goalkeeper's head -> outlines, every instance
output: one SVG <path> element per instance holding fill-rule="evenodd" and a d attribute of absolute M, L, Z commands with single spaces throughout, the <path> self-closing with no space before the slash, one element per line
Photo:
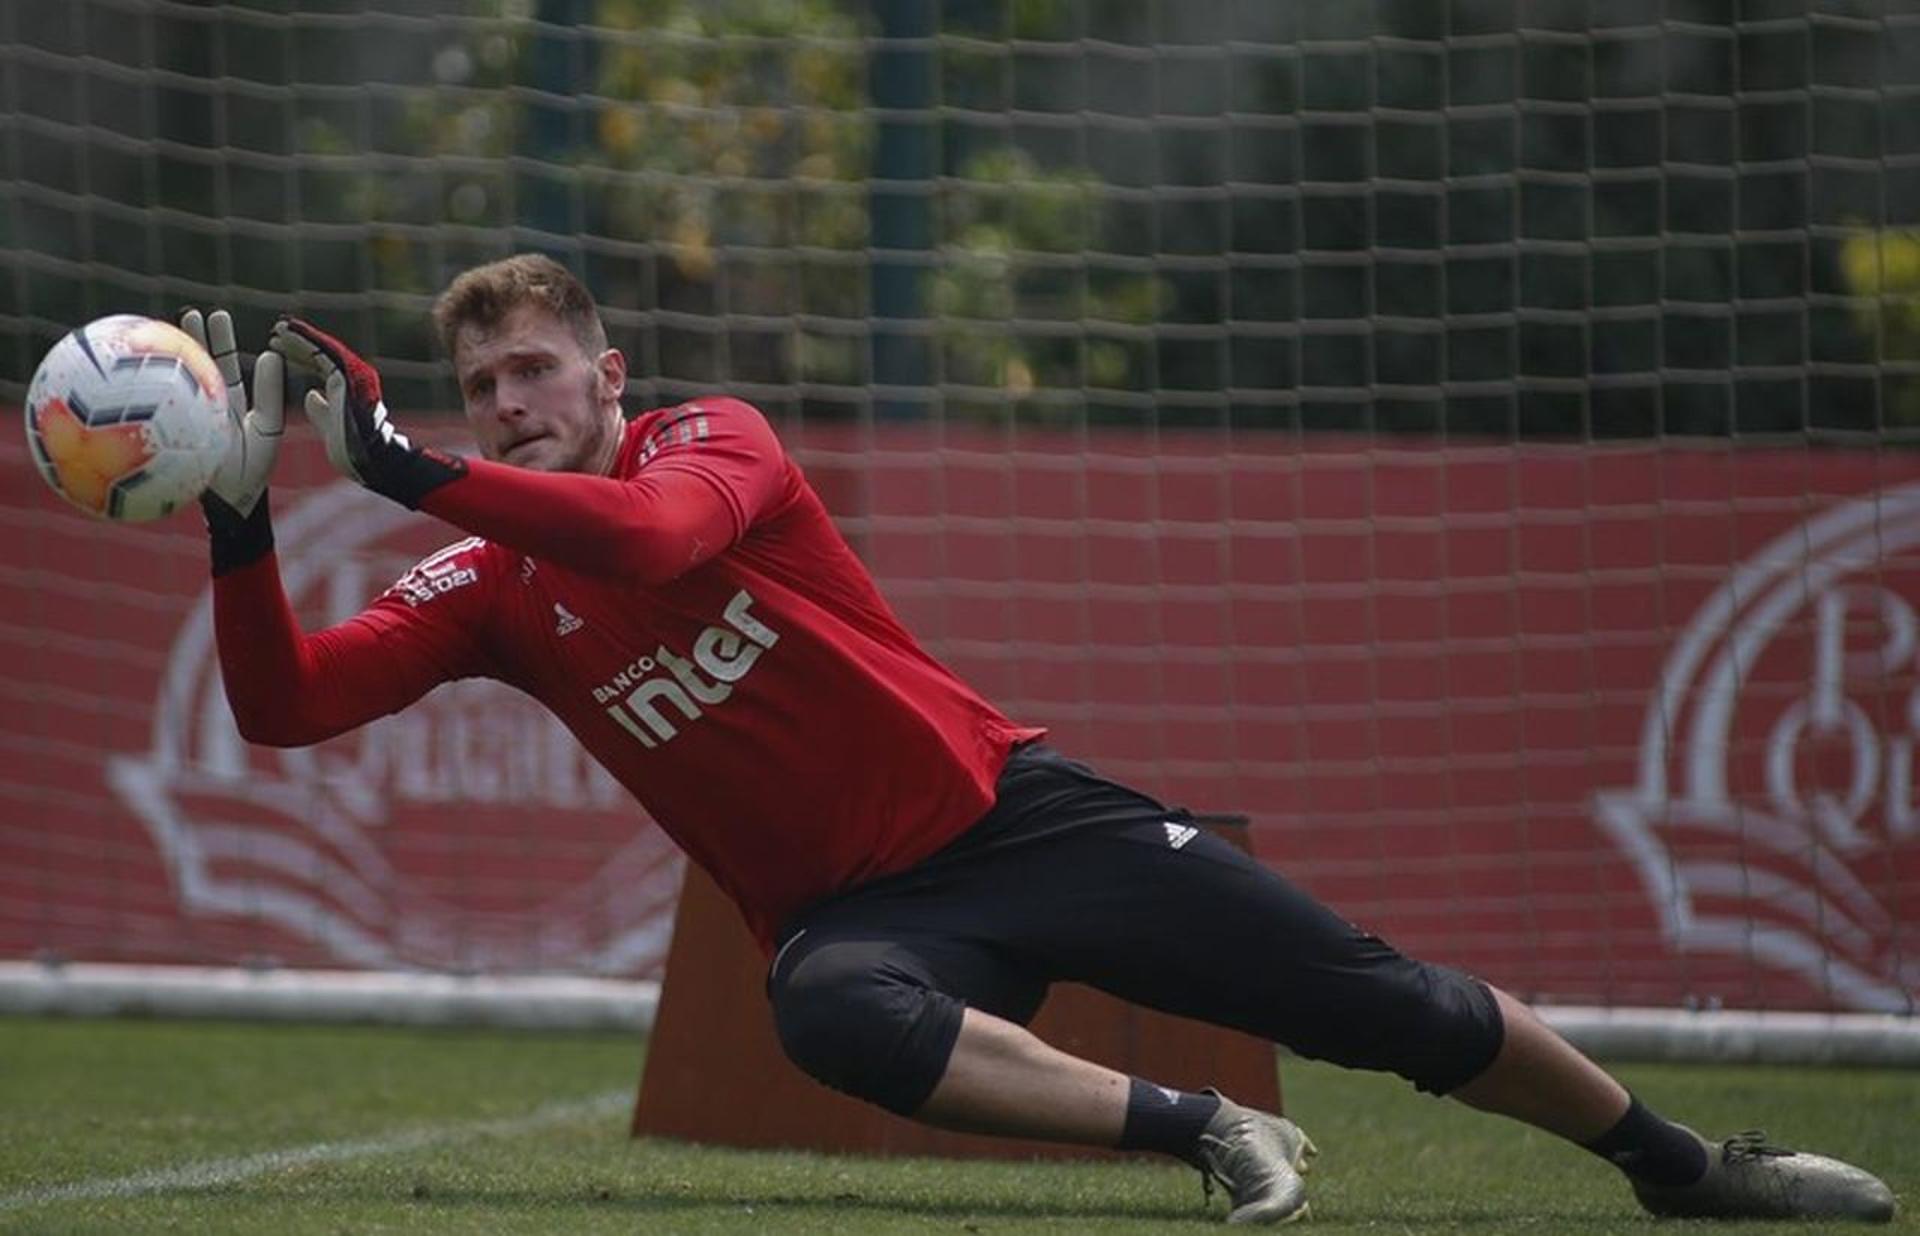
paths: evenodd
<path fill-rule="evenodd" d="M 626 377 L 625 356 L 610 346 L 594 300 L 578 279 L 556 260 L 529 253 L 478 266 L 457 276 L 433 306 L 434 325 L 455 370 L 467 419 L 483 458 L 538 470 L 607 473 L 617 452 L 624 420 L 620 404 Z"/>

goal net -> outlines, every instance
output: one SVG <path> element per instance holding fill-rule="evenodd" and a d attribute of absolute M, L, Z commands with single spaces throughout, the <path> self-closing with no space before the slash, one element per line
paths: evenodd
<path fill-rule="evenodd" d="M 1255 852 L 1371 930 L 1552 1006 L 1872 1016 L 1910 1032 L 1920 981 L 1920 676 L 1920 18 L 1886 1 L 1728 6 L 1685 1 L 1300 4 L 1261 0 L 255 0 L 17 0 L 0 7 L 0 398 L 17 403 L 38 356 L 64 331 L 99 314 L 228 306 L 249 350 L 283 311 L 319 320 L 378 364 L 393 405 L 457 443 L 457 398 L 424 320 L 434 292 L 464 266 L 523 250 L 550 252 L 586 278 L 631 366 L 636 409 L 724 390 L 766 410 L 911 628 L 999 705 L 1083 759 L 1198 812 L 1246 816 Z M 656 978 L 668 935 L 679 861 L 649 822 L 531 704 L 486 683 L 443 689 L 413 711 L 305 753 L 250 750 L 231 729 L 211 656 L 201 536 L 186 516 L 150 529 L 94 526 L 56 506 L 15 437 L 1 443 L 0 954 L 22 959 Z M 346 614 L 450 535 L 331 479 L 308 441 L 295 441 L 275 500 L 290 591 L 310 625 Z"/>

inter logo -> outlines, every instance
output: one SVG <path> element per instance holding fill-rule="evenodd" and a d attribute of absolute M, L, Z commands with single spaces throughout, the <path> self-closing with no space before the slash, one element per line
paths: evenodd
<path fill-rule="evenodd" d="M 712 707 L 730 698 L 733 684 L 743 678 L 780 636 L 748 612 L 754 600 L 747 591 L 739 590 L 724 609 L 723 624 L 709 625 L 695 639 L 689 656 L 679 656 L 663 644 L 649 657 L 639 658 L 609 684 L 595 689 L 596 702 L 619 699 L 605 708 L 606 714 L 649 750 L 673 739 L 682 731 L 660 705 L 669 704 L 683 723 L 697 721 L 704 715 L 702 706 Z M 667 673 L 652 673 L 663 667 Z"/>

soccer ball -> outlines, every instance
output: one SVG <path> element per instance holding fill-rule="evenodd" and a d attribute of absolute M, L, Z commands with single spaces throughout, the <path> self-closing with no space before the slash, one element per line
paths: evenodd
<path fill-rule="evenodd" d="M 69 333 L 50 350 L 32 377 L 24 407 L 29 450 L 44 479 L 59 495 L 93 516 L 116 521 L 150 521 L 164 516 L 200 496 L 225 457 L 233 436 L 223 379 L 215 362 L 188 334 L 171 324 L 135 315 L 116 315 L 98 319 Z"/>

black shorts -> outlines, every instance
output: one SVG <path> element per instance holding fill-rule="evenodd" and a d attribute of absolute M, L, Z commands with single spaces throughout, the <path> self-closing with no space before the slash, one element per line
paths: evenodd
<path fill-rule="evenodd" d="M 923 1099 L 944 1069 L 964 1004 L 1025 1024 L 1055 981 L 1077 981 L 1140 1005 L 1253 1033 L 1312 1058 L 1398 1072 L 1426 1090 L 1445 1093 L 1475 1076 L 1491 1062 L 1503 1038 L 1500 1014 L 1486 986 L 1456 971 L 1413 960 L 1342 918 L 1232 844 L 1197 826 L 1190 815 L 1102 777 L 1039 743 L 1017 749 L 1000 778 L 995 808 L 950 846 L 910 870 L 871 882 L 806 910 L 784 927 L 767 982 L 778 1013 L 783 987 L 803 962 L 833 945 L 859 943 L 862 957 L 884 944 L 887 970 L 949 997 L 915 1029 L 918 1078 L 902 1079 L 903 1094 Z M 888 1105 L 912 1111 L 906 1097 Z"/>

